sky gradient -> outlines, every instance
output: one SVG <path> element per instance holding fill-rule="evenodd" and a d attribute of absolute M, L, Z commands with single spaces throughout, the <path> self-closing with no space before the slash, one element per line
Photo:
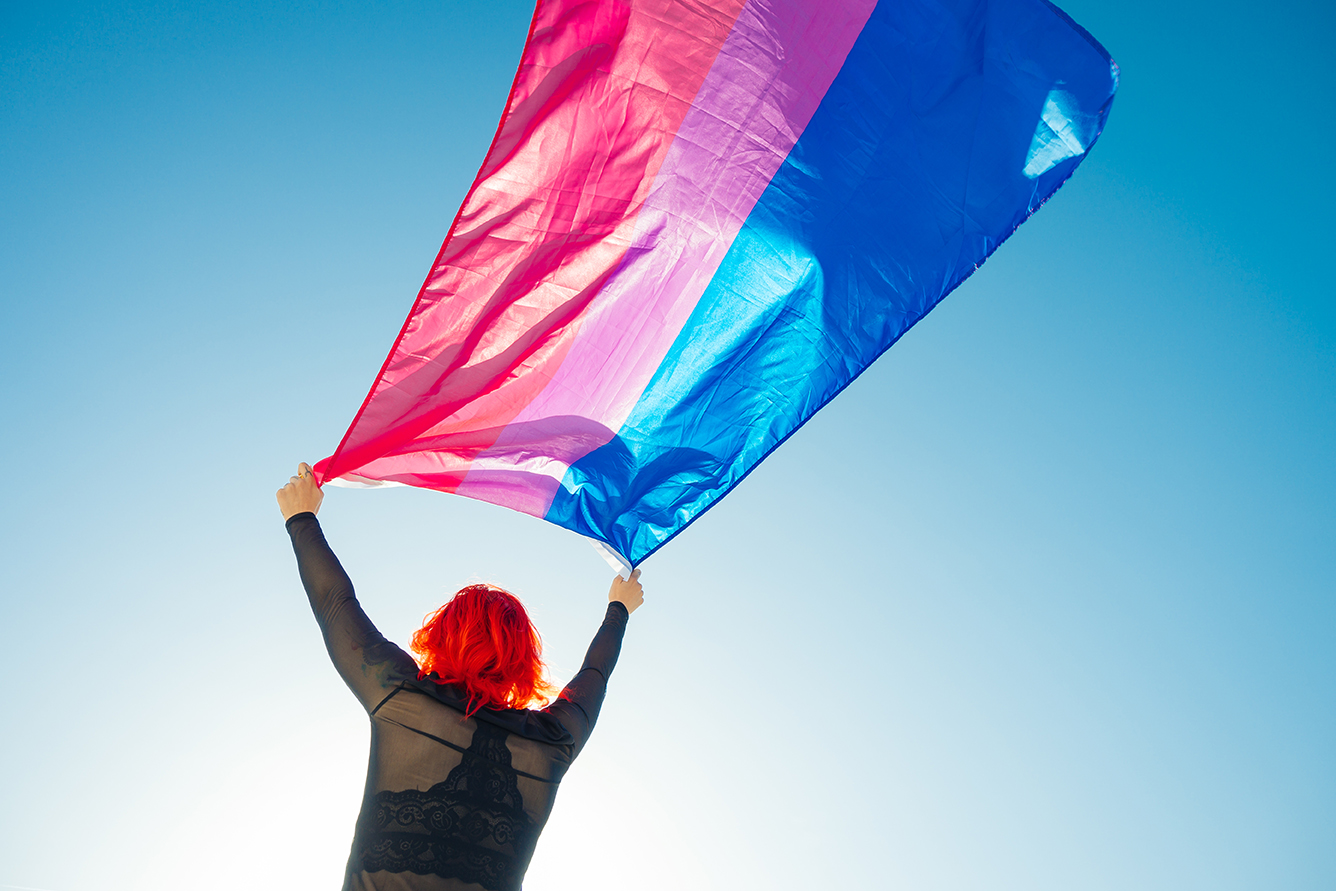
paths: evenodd
<path fill-rule="evenodd" d="M 1122 84 L 1104 136 L 1070 182 L 966 283 L 714 509 L 645 565 L 647 604 L 633 618 L 598 730 L 566 781 L 527 878 L 526 889 L 1327 889 L 1336 877 L 1336 305 L 1327 265 L 1333 231 L 1334 9 L 1325 3 L 1080 2 L 1062 4 L 1121 64 Z M 0 391 L 5 510 L 0 513 L 0 625 L 10 636 L 0 759 L 0 889 L 337 888 L 366 765 L 366 718 L 327 662 L 272 497 L 296 464 L 331 452 L 378 370 L 490 141 L 527 31 L 529 5 L 501 3 L 254 4 L 200 11 L 163 4 L 11 4 L 0 11 Z M 432 492 L 330 490 L 320 517 L 370 616 L 399 642 L 462 582 L 489 579 L 520 593 L 542 629 L 557 680 L 573 673 L 602 614 L 609 570 L 580 538 L 526 516 Z"/>

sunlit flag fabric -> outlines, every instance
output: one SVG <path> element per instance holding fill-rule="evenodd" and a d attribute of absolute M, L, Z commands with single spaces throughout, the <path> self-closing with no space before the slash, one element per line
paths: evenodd
<path fill-rule="evenodd" d="M 1095 39 L 1045 0 L 540 0 L 496 137 L 389 356 L 337 451 L 315 468 L 321 481 L 422 486 L 510 507 L 583 533 L 634 566 L 697 518 L 961 282 L 1073 172 L 1101 131 L 1116 87 L 1118 69 Z"/>

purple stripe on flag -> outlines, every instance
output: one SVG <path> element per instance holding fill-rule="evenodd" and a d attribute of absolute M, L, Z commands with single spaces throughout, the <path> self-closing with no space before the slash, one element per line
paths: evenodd
<path fill-rule="evenodd" d="M 458 493 L 538 516 L 545 516 L 568 465 L 610 441 L 629 414 L 687 320 L 748 215 L 806 127 L 876 5 L 876 0 L 860 0 L 832 5 L 820 0 L 751 1 L 743 10 L 678 131 L 637 222 L 635 241 L 593 304 L 563 364 L 546 387 L 508 426 L 493 446 L 476 458 Z M 553 439 L 554 424 L 564 435 Z"/>

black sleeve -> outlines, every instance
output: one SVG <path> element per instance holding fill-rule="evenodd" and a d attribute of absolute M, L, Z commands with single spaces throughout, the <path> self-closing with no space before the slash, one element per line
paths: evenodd
<path fill-rule="evenodd" d="M 306 512 L 292 516 L 286 523 L 297 559 L 299 573 L 334 666 L 357 698 L 368 711 L 377 706 L 398 682 L 408 676 L 416 676 L 417 664 L 398 647 L 384 638 L 363 611 L 355 596 L 352 583 L 329 546 L 314 514 Z"/>
<path fill-rule="evenodd" d="M 629 615 L 628 608 L 616 601 L 609 603 L 605 617 L 589 648 L 581 669 L 562 691 L 557 700 L 545 711 L 555 716 L 574 738 L 573 757 L 578 754 L 588 739 L 597 720 L 607 687 L 607 681 L 617 661 Z"/>

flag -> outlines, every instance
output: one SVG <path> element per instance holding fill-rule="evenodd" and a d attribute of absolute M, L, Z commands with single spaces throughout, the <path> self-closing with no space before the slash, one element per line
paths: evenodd
<path fill-rule="evenodd" d="M 315 466 L 321 482 L 413 485 L 487 501 L 540 517 L 590 537 L 629 565 L 636 565 L 702 514 L 968 276 L 1071 175 L 1103 129 L 1117 83 L 1117 67 L 1099 43 L 1046 0 L 540 0 L 495 139 L 383 367 L 336 452 Z"/>

